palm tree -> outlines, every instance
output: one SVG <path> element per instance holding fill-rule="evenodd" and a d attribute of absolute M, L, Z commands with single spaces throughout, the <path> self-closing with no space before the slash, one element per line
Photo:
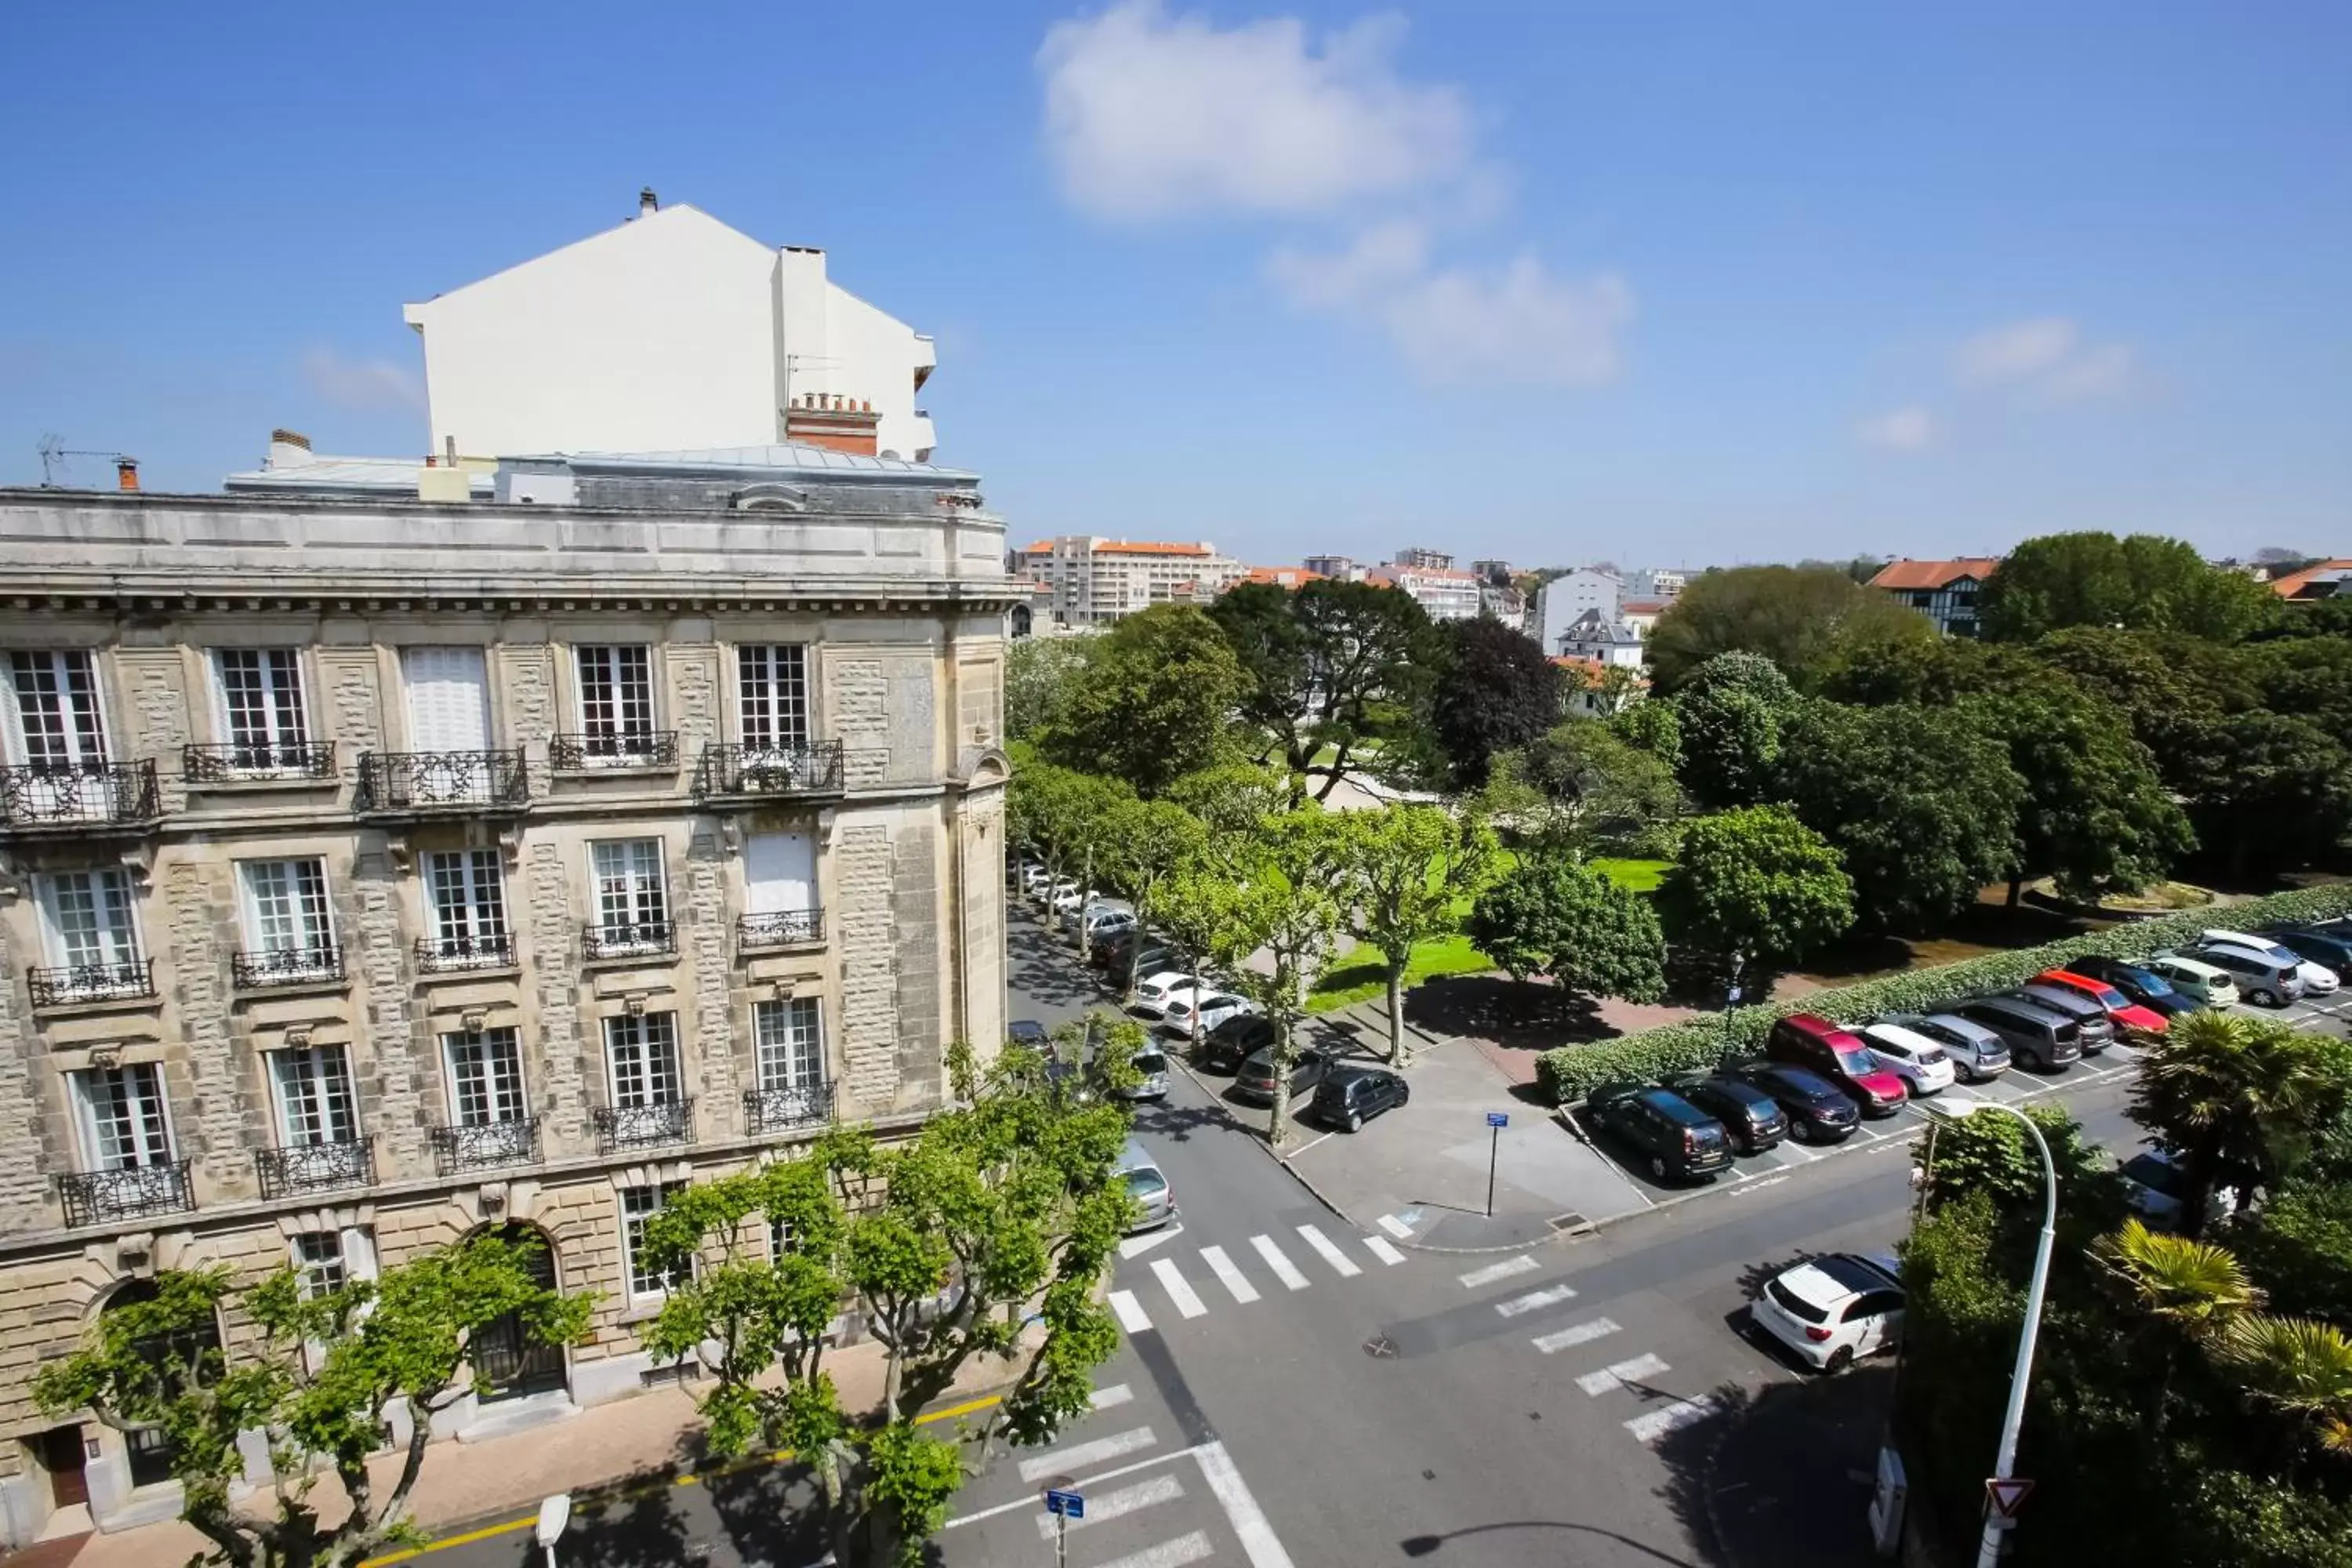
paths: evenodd
<path fill-rule="evenodd" d="M 2151 1046 L 2131 1102 L 2131 1116 L 2180 1154 L 2190 1184 L 2181 1215 L 2181 1230 L 2191 1238 L 2201 1234 L 2212 1194 L 2225 1173 L 2237 1173 L 2244 1185 L 2274 1184 L 2292 1152 L 2303 1145 L 2344 1090 L 2317 1041 L 2273 1021 L 2202 1011 L 2176 1018 L 2167 1035 Z"/>
<path fill-rule="evenodd" d="M 2153 1232 L 2135 1217 L 2116 1233 L 2095 1243 L 2092 1254 L 2143 1314 L 2168 1330 L 2147 1427 L 2151 1440 L 2160 1440 L 2168 1415 L 2169 1393 L 2183 1344 L 2207 1344 L 2226 1332 L 2238 1318 L 2259 1306 L 2262 1298 L 2235 1258 L 2226 1249 L 2185 1237 Z"/>
<path fill-rule="evenodd" d="M 2306 1431 L 2325 1452 L 2352 1457 L 2352 1337 L 2335 1325 L 2312 1320 L 2251 1314 L 2237 1321 L 2223 1342 L 2224 1358 L 2244 1377 L 2248 1393 L 2260 1403 L 2274 1407 L 2290 1417 L 2290 1447 L 2286 1468 L 2291 1478 Z"/>

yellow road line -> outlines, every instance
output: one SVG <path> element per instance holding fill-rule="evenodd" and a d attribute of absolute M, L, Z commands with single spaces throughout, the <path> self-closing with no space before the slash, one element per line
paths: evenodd
<path fill-rule="evenodd" d="M 387 1568 L 438 1552 L 532 1528 L 536 1522 L 536 1514 L 477 1529 L 365 1560 L 360 1568 Z M 1002 1395 L 988 1395 L 915 1417 L 915 1425 L 933 1424 L 969 1415 L 1001 1405 Z M 749 1458 L 722 1468 L 719 1474 L 790 1461 L 794 1457 L 790 1450 L 776 1450 L 762 1458 Z M 674 1477 L 668 1484 L 681 1487 L 703 1484 L 700 1475 L 687 1474 Z"/>

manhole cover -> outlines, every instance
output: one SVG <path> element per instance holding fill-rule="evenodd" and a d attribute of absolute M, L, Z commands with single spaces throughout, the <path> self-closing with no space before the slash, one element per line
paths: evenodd
<path fill-rule="evenodd" d="M 1394 1358 L 1398 1352 L 1393 1342 L 1383 1334 L 1366 1341 L 1362 1347 L 1367 1354 L 1376 1359 L 1386 1359 Z"/>
<path fill-rule="evenodd" d="M 1570 1212 L 1551 1218 L 1545 1223 L 1555 1232 L 1577 1232 L 1591 1231 L 1593 1227 L 1591 1222 L 1580 1213 Z"/>

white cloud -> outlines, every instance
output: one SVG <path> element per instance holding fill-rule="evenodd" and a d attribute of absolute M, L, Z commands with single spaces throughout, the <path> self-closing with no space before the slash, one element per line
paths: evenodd
<path fill-rule="evenodd" d="M 1472 148 L 1471 115 L 1454 87 L 1412 84 L 1397 76 L 1391 58 L 1403 28 L 1397 18 L 1370 18 L 1324 37 L 1318 53 L 1299 18 L 1277 16 L 1220 31 L 1205 16 L 1171 16 L 1159 0 L 1124 0 L 1096 16 L 1062 21 L 1050 27 L 1035 59 L 1045 81 L 1046 145 L 1066 195 L 1076 207 L 1098 216 L 1133 221 L 1216 210 L 1297 216 L 1328 213 L 1362 199 L 1415 193 L 1464 174 Z"/>
<path fill-rule="evenodd" d="M 2085 350 L 2059 367 L 2046 382 L 2046 389 L 2054 395 L 2069 398 L 2089 398 L 2128 391 L 2137 380 L 2137 365 L 2136 352 L 2126 344 L 2114 343 Z"/>
<path fill-rule="evenodd" d="M 1953 369 L 1964 382 L 2009 384 L 2060 399 L 2084 399 L 2128 391 L 2137 378 L 2137 353 L 2128 344 L 2088 342 L 2078 323 L 2065 317 L 2045 317 L 2017 321 L 1984 331 L 1964 342 L 1956 353 Z"/>
<path fill-rule="evenodd" d="M 1296 306 L 1376 323 L 1422 376 L 1432 381 L 1571 384 L 1609 382 L 1620 368 L 1619 335 L 1634 317 L 1634 300 L 1625 282 L 1610 273 L 1580 279 L 1556 277 L 1534 257 L 1524 255 L 1496 269 L 1432 267 L 1427 233 L 1415 225 L 1391 222 L 1368 229 L 1344 252 L 1322 255 L 1279 249 L 1267 264 L 1270 277 Z"/>
<path fill-rule="evenodd" d="M 350 359 L 325 346 L 311 349 L 301 361 L 302 376 L 314 393 L 330 403 L 347 408 L 422 408 L 426 401 L 415 373 L 390 361 L 379 359 Z"/>
<path fill-rule="evenodd" d="M 1856 437 L 1866 446 L 1899 452 L 1917 452 L 1935 445 L 1941 433 L 1938 423 L 1928 409 L 1916 405 L 1892 410 L 1862 421 L 1855 429 Z"/>

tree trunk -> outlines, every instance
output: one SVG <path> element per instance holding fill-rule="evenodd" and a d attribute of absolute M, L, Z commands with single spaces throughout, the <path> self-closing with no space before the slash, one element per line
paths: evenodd
<path fill-rule="evenodd" d="M 1083 963 L 1087 952 L 1087 897 L 1091 889 L 1093 860 L 1093 851 L 1089 848 L 1083 860 L 1084 870 L 1079 881 L 1077 905 L 1073 918 L 1076 933 L 1076 944 L 1078 956 Z"/>
<path fill-rule="evenodd" d="M 2022 880 L 2021 876 L 2013 874 L 2008 879 L 2005 900 L 2005 909 L 2015 910 L 2019 905 L 2021 898 Z"/>
<path fill-rule="evenodd" d="M 1389 1025 L 1391 1032 L 1389 1059 L 1391 1066 L 1402 1069 L 1410 1060 L 1410 1051 L 1403 1021 L 1402 986 L 1403 965 L 1392 963 L 1389 966 L 1386 980 Z"/>
<path fill-rule="evenodd" d="M 1275 1074 L 1271 1098 L 1267 1135 L 1270 1145 L 1278 1149 L 1287 1141 L 1291 1073 L 1296 1056 L 1290 1022 L 1286 1015 L 1276 1017 L 1276 1037 L 1274 1059 Z M 1277 984 L 1282 984 L 1277 972 Z"/>

